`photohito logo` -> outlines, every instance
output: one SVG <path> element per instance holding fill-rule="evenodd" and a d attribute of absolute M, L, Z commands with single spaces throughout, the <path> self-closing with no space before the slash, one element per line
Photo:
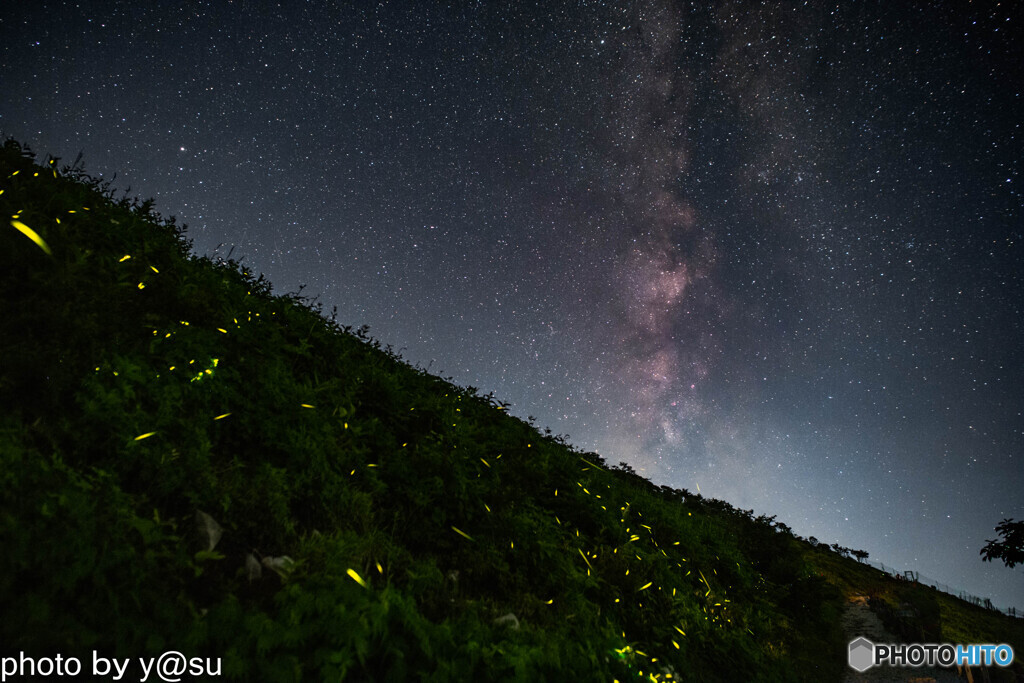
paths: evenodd
<path fill-rule="evenodd" d="M 876 644 L 862 636 L 849 643 L 848 658 L 849 666 L 860 673 L 872 667 L 881 665 L 918 667 L 923 665 L 949 667 L 956 665 L 965 666 L 989 666 L 993 664 L 1003 667 L 1009 666 L 1014 661 L 1014 653 L 1012 647 L 1006 644 L 982 644 L 962 645 L 942 644 Z"/>

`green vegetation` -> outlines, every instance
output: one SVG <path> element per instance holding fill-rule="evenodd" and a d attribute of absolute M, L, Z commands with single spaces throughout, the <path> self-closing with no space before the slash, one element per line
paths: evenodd
<path fill-rule="evenodd" d="M 988 540 L 985 547 L 980 551 L 985 561 L 992 561 L 996 559 L 1001 559 L 1007 567 L 1013 568 L 1018 564 L 1024 563 L 1024 521 L 1015 521 L 1011 519 L 1004 519 L 995 528 L 1001 538 L 997 540 Z"/>
<path fill-rule="evenodd" d="M 1008 643 L 1016 653 L 1024 652 L 1024 619 L 1010 617 L 915 582 L 898 580 L 870 566 L 846 560 L 820 546 L 806 556 L 823 575 L 846 595 L 860 594 L 868 596 L 873 610 L 880 616 L 888 631 L 904 642 L 989 643 Z M 1018 654 L 1016 664 L 1009 670 L 993 667 L 988 670 L 991 681 L 1014 681 L 1016 676 L 1023 672 Z"/>
<path fill-rule="evenodd" d="M 166 649 L 222 659 L 224 680 L 576 680 L 839 681 L 847 665 L 839 614 L 862 566 L 811 546 L 774 521 L 688 492 L 653 485 L 626 466 L 613 467 L 508 414 L 500 401 L 412 368 L 361 330 L 342 327 L 297 295 L 274 296 L 269 283 L 236 263 L 192 256 L 181 227 L 74 168 L 35 164 L 31 154 L 9 140 L 0 152 L 0 211 L 9 217 L 0 233 L 0 398 L 0 534 L 7 570 L 0 573 L 1 655 L 154 656 Z"/>

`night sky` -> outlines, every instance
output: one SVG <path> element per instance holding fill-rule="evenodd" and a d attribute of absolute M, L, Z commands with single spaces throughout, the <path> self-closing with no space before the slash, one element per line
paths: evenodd
<path fill-rule="evenodd" d="M 651 479 L 778 517 L 801 535 L 868 551 L 874 559 L 1024 609 L 1024 572 L 981 561 L 979 551 L 1003 517 L 1024 518 L 1024 231 L 1022 204 L 1024 49 L 1012 3 L 936 2 L 916 10 L 901 2 L 784 3 L 560 2 L 349 3 L 280 2 L 126 3 L 8 3 L 0 14 L 0 132 L 70 163 L 81 149 L 87 169 L 187 222 L 196 253 L 236 257 L 289 293 L 305 285 L 342 324 L 363 325 L 411 362 L 514 404 L 511 410 Z"/>

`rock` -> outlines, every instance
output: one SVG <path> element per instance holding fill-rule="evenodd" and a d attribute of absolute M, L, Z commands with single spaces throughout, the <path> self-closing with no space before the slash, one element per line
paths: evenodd
<path fill-rule="evenodd" d="M 514 630 L 518 630 L 520 626 L 519 620 L 517 618 L 513 613 L 510 612 L 493 620 L 493 625 L 507 625 Z"/>

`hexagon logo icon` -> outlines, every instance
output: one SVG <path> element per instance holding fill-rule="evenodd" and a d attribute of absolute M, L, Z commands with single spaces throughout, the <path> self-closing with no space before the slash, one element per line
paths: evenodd
<path fill-rule="evenodd" d="M 850 642 L 849 646 L 848 659 L 849 666 L 858 672 L 864 672 L 873 665 L 874 653 L 874 644 L 862 636 Z"/>

